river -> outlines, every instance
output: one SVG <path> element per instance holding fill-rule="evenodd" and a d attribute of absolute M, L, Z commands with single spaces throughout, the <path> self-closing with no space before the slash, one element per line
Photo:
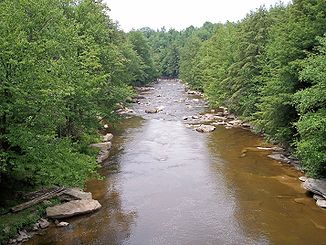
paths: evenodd
<path fill-rule="evenodd" d="M 135 116 L 124 119 L 114 131 L 113 148 L 110 159 L 104 164 L 101 173 L 105 178 L 101 180 L 92 180 L 87 183 L 87 188 L 102 205 L 102 209 L 93 214 L 66 220 L 71 224 L 67 227 L 59 228 L 53 226 L 26 243 L 30 245 L 41 244 L 110 244 L 165 245 L 237 244 L 326 244 L 326 211 L 317 207 L 312 198 L 306 195 L 298 179 L 300 173 L 292 167 L 267 158 L 268 151 L 249 150 L 263 144 L 263 139 L 247 130 L 236 128 L 227 129 L 220 125 L 213 133 L 202 134 L 186 127 L 183 117 L 203 112 L 207 109 L 204 101 L 185 93 L 184 85 L 177 81 L 168 80 L 153 85 L 154 89 L 144 93 L 145 98 L 140 103 L 134 105 Z M 156 114 L 146 114 L 144 109 L 164 105 L 163 111 Z"/>

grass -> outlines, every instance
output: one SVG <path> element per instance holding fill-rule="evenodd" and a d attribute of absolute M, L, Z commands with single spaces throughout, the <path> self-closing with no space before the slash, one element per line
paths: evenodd
<path fill-rule="evenodd" d="M 17 213 L 10 213 L 0 216 L 0 244 L 5 244 L 8 240 L 16 235 L 18 231 L 24 228 L 27 228 L 36 223 L 40 218 L 44 216 L 46 208 L 54 205 L 59 203 L 59 199 L 53 199 L 47 204 L 42 203 Z"/>

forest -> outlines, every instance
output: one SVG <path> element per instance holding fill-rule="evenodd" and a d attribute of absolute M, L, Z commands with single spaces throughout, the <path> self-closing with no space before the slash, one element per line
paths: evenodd
<path fill-rule="evenodd" d="M 326 0 L 296 0 L 287 5 L 280 3 L 270 8 L 262 7 L 248 13 L 246 17 L 237 23 L 214 24 L 207 22 L 200 28 L 190 27 L 180 32 L 173 30 L 166 31 L 164 28 L 156 32 L 147 28 L 140 29 L 147 38 L 153 51 L 153 57 L 155 65 L 163 77 L 178 77 L 194 89 L 202 91 L 212 107 L 225 106 L 233 113 L 253 126 L 255 132 L 264 134 L 266 140 L 284 146 L 295 154 L 300 160 L 303 168 L 309 176 L 320 177 L 326 175 L 326 23 Z"/>
<path fill-rule="evenodd" d="M 193 89 L 202 91 L 212 107 L 225 106 L 234 114 L 253 125 L 255 131 L 264 134 L 267 140 L 287 147 L 301 160 L 302 166 L 308 175 L 316 177 L 326 176 L 326 0 L 294 0 L 289 6 L 280 3 L 270 8 L 262 7 L 251 12 L 241 21 L 214 24 L 207 21 L 201 28 L 191 26 L 181 31 L 170 29 L 153 30 L 147 27 L 125 33 L 110 17 L 109 7 L 101 1 L 89 0 L 22 0 L 18 1 L 4 0 L 0 2 L 0 87 L 1 96 L 0 119 L 0 188 L 18 183 L 25 188 L 56 185 L 65 186 L 82 186 L 87 178 L 97 175 L 98 164 L 88 145 L 96 141 L 103 119 L 113 125 L 119 119 L 115 112 L 119 103 L 125 103 L 133 93 L 133 86 L 146 85 L 159 77 L 179 78 Z"/>

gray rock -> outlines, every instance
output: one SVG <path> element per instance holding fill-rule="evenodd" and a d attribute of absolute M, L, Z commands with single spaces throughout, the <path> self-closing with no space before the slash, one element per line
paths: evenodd
<path fill-rule="evenodd" d="M 152 114 L 157 113 L 158 112 L 156 108 L 151 108 L 153 109 L 147 109 L 146 108 L 145 113 Z"/>
<path fill-rule="evenodd" d="M 316 179 L 308 178 L 303 184 L 303 188 L 311 192 L 324 197 L 325 199 L 326 197 L 326 179 Z"/>
<path fill-rule="evenodd" d="M 39 230 L 39 223 L 37 223 L 32 226 L 32 230 L 35 231 Z"/>
<path fill-rule="evenodd" d="M 107 142 L 112 140 L 113 138 L 113 134 L 109 133 L 105 134 L 107 135 L 102 136 L 102 142 Z"/>
<path fill-rule="evenodd" d="M 39 226 L 41 229 L 45 229 L 45 228 L 49 227 L 50 223 L 45 219 L 41 218 L 38 222 Z"/>
<path fill-rule="evenodd" d="M 47 217 L 51 218 L 55 218 L 57 219 L 70 217 L 78 215 L 90 213 L 95 211 L 101 208 L 101 204 L 96 200 L 74 200 L 76 201 L 71 201 L 66 203 L 47 208 L 46 211 Z"/>
<path fill-rule="evenodd" d="M 228 122 L 228 123 L 234 127 L 240 127 L 242 125 L 242 121 L 240 120 L 232 120 Z"/>
<path fill-rule="evenodd" d="M 91 144 L 90 146 L 94 148 L 99 148 L 100 150 L 100 151 L 97 157 L 97 162 L 100 163 L 104 162 L 107 158 L 108 159 L 110 153 L 109 150 L 111 149 L 112 145 L 112 143 L 110 142 L 102 142 L 104 143 Z"/>
<path fill-rule="evenodd" d="M 306 176 L 302 176 L 298 178 L 300 179 L 299 180 L 303 182 L 305 182 L 308 178 Z"/>
<path fill-rule="evenodd" d="M 222 126 L 227 124 L 227 123 L 223 121 L 218 121 L 220 122 L 213 122 L 212 125 L 217 126 L 223 125 Z"/>
<path fill-rule="evenodd" d="M 274 153 L 267 156 L 268 157 L 277 161 L 285 162 L 286 163 L 290 163 L 290 161 L 287 157 L 280 153 Z"/>
<path fill-rule="evenodd" d="M 162 110 L 166 107 L 163 106 L 159 106 L 156 108 L 157 112 L 164 111 Z"/>
<path fill-rule="evenodd" d="M 85 192 L 77 188 L 69 188 L 64 191 L 64 194 L 68 195 L 78 200 L 91 200 L 92 198 L 92 193 L 88 192 Z"/>
<path fill-rule="evenodd" d="M 209 125 L 205 125 L 203 124 L 198 127 L 196 129 L 197 132 L 206 133 L 214 131 L 216 128 L 215 126 Z"/>
<path fill-rule="evenodd" d="M 316 202 L 317 206 L 322 208 L 326 208 L 326 200 L 317 200 Z"/>
<path fill-rule="evenodd" d="M 16 241 L 20 242 L 28 240 L 30 237 L 26 231 L 24 229 L 23 231 L 19 231 L 18 236 L 16 239 Z"/>
<path fill-rule="evenodd" d="M 197 94 L 197 91 L 190 91 L 190 89 L 187 93 L 191 95 Z"/>
<path fill-rule="evenodd" d="M 318 200 L 325 200 L 325 198 L 319 195 L 315 194 L 313 195 L 313 199 L 317 201 Z"/>
<path fill-rule="evenodd" d="M 59 222 L 59 223 L 55 225 L 58 227 L 65 227 L 69 225 L 69 223 L 67 222 Z"/>
<path fill-rule="evenodd" d="M 91 144 L 90 146 L 94 148 L 98 148 L 102 150 L 108 150 L 112 147 L 112 143 L 110 142 L 105 142 L 101 143 Z"/>

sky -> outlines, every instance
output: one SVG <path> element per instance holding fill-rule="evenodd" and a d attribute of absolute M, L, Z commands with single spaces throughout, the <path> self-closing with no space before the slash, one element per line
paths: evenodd
<path fill-rule="evenodd" d="M 214 23 L 230 21 L 236 21 L 244 18 L 246 14 L 262 5 L 269 6 L 279 2 L 279 0 L 187 0 L 104 0 L 112 11 L 109 14 L 112 19 L 119 22 L 120 27 L 125 31 L 129 31 L 132 29 L 137 29 L 143 27 L 149 27 L 155 30 L 164 26 L 168 29 L 173 28 L 178 30 L 182 30 L 192 25 L 198 27 L 202 26 L 203 23 L 207 21 Z M 283 0 L 284 3 L 288 3 L 292 0 Z"/>

